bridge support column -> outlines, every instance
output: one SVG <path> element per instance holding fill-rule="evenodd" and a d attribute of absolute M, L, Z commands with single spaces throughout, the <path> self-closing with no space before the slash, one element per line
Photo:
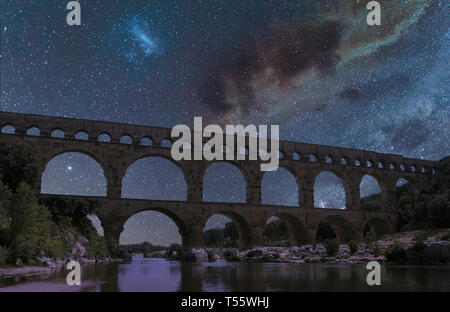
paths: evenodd
<path fill-rule="evenodd" d="M 202 248 L 203 246 L 203 226 L 198 224 L 194 224 L 196 225 L 190 225 L 189 228 L 189 233 L 187 233 L 185 238 L 183 242 L 183 248 Z"/>
<path fill-rule="evenodd" d="M 256 225 L 258 226 L 252 226 L 251 229 L 251 239 L 250 246 L 247 246 L 251 248 L 264 246 L 263 245 L 263 236 L 264 226 Z"/>
<path fill-rule="evenodd" d="M 349 182 L 350 184 L 349 190 L 350 194 L 346 194 L 347 200 L 346 199 L 347 205 L 347 209 L 356 210 L 357 210 L 361 209 L 360 190 L 359 184 L 356 182 L 351 181 L 353 182 Z"/>
<path fill-rule="evenodd" d="M 119 242 L 120 235 L 123 230 L 123 226 L 122 223 L 115 222 L 106 222 L 104 225 L 102 222 L 102 224 L 104 231 L 104 235 L 107 245 L 107 247 L 113 257 L 120 257 Z"/>

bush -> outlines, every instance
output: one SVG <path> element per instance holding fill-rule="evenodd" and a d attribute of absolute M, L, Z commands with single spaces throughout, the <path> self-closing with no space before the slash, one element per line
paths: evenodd
<path fill-rule="evenodd" d="M 351 240 L 348 244 L 351 254 L 355 254 L 353 253 L 357 252 L 358 248 L 357 242 L 355 240 Z"/>
<path fill-rule="evenodd" d="M 212 249 L 208 249 L 207 251 L 208 261 L 212 262 L 216 261 L 215 253 Z"/>
<path fill-rule="evenodd" d="M 327 254 L 330 256 L 334 256 L 339 250 L 339 245 L 336 239 L 327 239 L 324 244 L 326 249 L 327 249 Z"/>
<path fill-rule="evenodd" d="M 385 252 L 385 256 L 388 261 L 390 261 L 398 263 L 404 263 L 406 260 L 406 251 L 403 244 L 402 243 L 398 241 L 394 241 L 394 244 L 388 248 Z"/>
<path fill-rule="evenodd" d="M 440 240 L 450 240 L 450 232 L 445 232 L 447 233 L 443 233 L 440 237 Z"/>
<path fill-rule="evenodd" d="M 377 239 L 376 234 L 376 233 L 373 227 L 371 226 L 369 231 L 365 234 L 365 239 L 366 247 L 369 249 L 371 249 L 375 247 Z"/>
<path fill-rule="evenodd" d="M 224 253 L 224 257 L 226 261 L 231 262 L 239 262 L 240 260 L 238 256 L 237 257 L 237 252 L 234 250 L 228 250 Z"/>
<path fill-rule="evenodd" d="M 426 233 L 422 232 L 418 232 L 420 233 L 416 233 L 414 238 L 415 242 L 414 246 L 412 247 L 416 250 L 421 250 L 425 248 L 426 247 L 424 242 L 427 238 L 427 237 Z"/>
<path fill-rule="evenodd" d="M 0 266 L 5 266 L 9 255 L 8 249 L 5 247 L 0 246 Z"/>

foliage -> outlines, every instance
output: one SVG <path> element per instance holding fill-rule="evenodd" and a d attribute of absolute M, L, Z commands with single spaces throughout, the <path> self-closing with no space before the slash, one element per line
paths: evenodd
<path fill-rule="evenodd" d="M 210 249 L 207 250 L 208 261 L 212 262 L 216 261 L 216 257 L 214 251 Z"/>
<path fill-rule="evenodd" d="M 353 254 L 357 252 L 358 248 L 357 242 L 355 240 L 351 240 L 348 244 L 351 254 Z"/>
<path fill-rule="evenodd" d="M 239 235 L 237 228 L 233 222 L 228 222 L 223 229 L 217 228 L 211 229 L 204 231 L 203 236 L 203 245 L 207 247 L 237 247 L 238 243 Z"/>
<path fill-rule="evenodd" d="M 450 240 L 450 232 L 445 232 L 447 233 L 443 233 L 439 238 L 441 240 Z"/>
<path fill-rule="evenodd" d="M 51 234 L 51 229 L 52 223 L 50 213 L 46 207 L 38 204 L 37 196 L 32 188 L 23 181 L 18 186 L 16 192 L 13 197 L 10 205 L 9 214 L 11 218 L 10 232 L 11 238 L 11 254 L 13 261 L 20 260 L 24 263 L 30 263 L 34 261 L 36 257 L 41 255 L 41 252 L 59 255 L 57 240 L 52 239 Z"/>
<path fill-rule="evenodd" d="M 450 227 L 450 203 L 449 199 L 450 189 L 450 157 L 446 157 L 440 161 L 436 169 L 436 174 L 429 180 L 427 184 L 421 186 L 418 193 L 413 191 L 412 187 L 409 183 L 398 188 L 396 194 L 397 198 L 396 205 L 398 216 L 398 230 L 403 231 L 428 228 L 441 228 Z"/>
<path fill-rule="evenodd" d="M 9 211 L 8 207 L 9 207 L 12 194 L 7 186 L 2 183 L 0 177 L 0 245 L 8 245 L 9 239 L 9 234 L 11 219 L 10 221 Z"/>
<path fill-rule="evenodd" d="M 5 266 L 9 255 L 9 252 L 7 248 L 2 246 L 0 246 L 0 267 L 3 266 Z"/>
<path fill-rule="evenodd" d="M 393 245 L 390 246 L 385 252 L 385 256 L 388 261 L 396 262 L 397 263 L 401 263 L 405 262 L 406 258 L 406 251 L 404 245 L 400 242 L 396 240 Z"/>
<path fill-rule="evenodd" d="M 377 236 L 374 228 L 371 226 L 369 230 L 365 235 L 365 240 L 366 246 L 368 249 L 372 249 L 376 243 L 377 239 Z"/>
<path fill-rule="evenodd" d="M 237 257 L 237 252 L 234 250 L 227 250 L 226 252 L 225 250 L 224 256 L 225 260 L 229 262 L 239 262 L 240 260 L 238 256 Z"/>
<path fill-rule="evenodd" d="M 263 234 L 266 239 L 266 241 L 279 241 L 288 240 L 289 238 L 289 232 L 287 227 L 283 221 L 279 219 L 276 219 L 267 224 L 264 230 Z"/>
<path fill-rule="evenodd" d="M 80 231 L 83 235 L 87 236 L 91 233 L 93 229 L 92 222 L 89 220 L 88 215 L 93 214 L 97 203 L 93 201 L 80 200 L 74 199 L 67 199 L 55 197 L 41 199 L 41 203 L 45 204 L 49 209 L 51 213 L 53 221 L 58 224 L 68 217 L 72 226 Z"/>
<path fill-rule="evenodd" d="M 331 240 L 336 238 L 336 234 L 333 229 L 331 225 L 327 222 L 322 221 L 319 225 L 318 227 L 317 234 L 317 240 L 320 242 L 324 242 L 328 240 Z"/>
<path fill-rule="evenodd" d="M 30 185 L 34 185 L 35 179 L 37 175 L 37 170 L 34 157 L 35 153 L 30 145 L 23 143 L 20 144 L 10 143 L 0 139 L 0 175 L 4 184 L 8 186 L 11 190 L 15 191 L 21 181 L 24 181 Z"/>
<path fill-rule="evenodd" d="M 336 239 L 329 239 L 324 242 L 324 245 L 327 250 L 327 254 L 330 256 L 332 256 L 336 255 L 339 250 L 339 245 Z"/>
<path fill-rule="evenodd" d="M 416 233 L 414 238 L 415 242 L 413 248 L 416 250 L 421 250 L 425 248 L 426 247 L 425 243 L 424 243 L 427 238 L 427 236 L 425 232 L 420 232 Z"/>
<path fill-rule="evenodd" d="M 146 253 L 150 253 L 156 251 L 162 251 L 170 249 L 168 248 L 170 247 L 158 246 L 154 245 L 148 242 L 144 242 L 139 244 L 135 244 L 123 245 L 123 249 L 124 247 L 128 252 L 133 253 L 141 253 L 145 254 Z"/>

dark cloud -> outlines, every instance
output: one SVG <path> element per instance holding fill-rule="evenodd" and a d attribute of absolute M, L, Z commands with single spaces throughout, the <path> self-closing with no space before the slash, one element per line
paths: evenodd
<path fill-rule="evenodd" d="M 276 81 L 282 85 L 287 84 L 289 80 L 302 72 L 314 67 L 324 74 L 332 70 L 339 59 L 337 51 L 343 26 L 333 21 L 328 21 L 321 25 L 305 24 L 300 26 L 284 25 L 273 27 L 267 32 L 254 39 L 253 43 L 248 44 L 235 54 L 221 56 L 225 61 L 219 66 L 212 68 L 206 75 L 206 82 L 202 87 L 203 101 L 210 109 L 217 113 L 229 112 L 238 108 L 241 114 L 249 111 L 257 105 L 254 96 L 253 82 L 258 81 L 262 76 L 270 81 Z"/>

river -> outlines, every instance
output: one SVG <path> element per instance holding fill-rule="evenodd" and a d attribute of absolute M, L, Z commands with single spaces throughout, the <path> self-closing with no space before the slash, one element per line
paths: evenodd
<path fill-rule="evenodd" d="M 450 266 L 415 266 L 383 265 L 381 272 L 381 286 L 367 286 L 366 281 L 367 271 L 364 265 L 307 264 L 287 263 L 228 263 L 224 262 L 200 263 L 169 261 L 165 259 L 145 258 L 133 258 L 133 262 L 125 263 L 91 264 L 82 266 L 82 281 L 81 286 L 66 286 L 65 277 L 68 271 L 64 269 L 36 276 L 0 278 L 0 291 L 142 291 L 165 291 L 169 292 L 176 291 L 450 291 Z"/>

